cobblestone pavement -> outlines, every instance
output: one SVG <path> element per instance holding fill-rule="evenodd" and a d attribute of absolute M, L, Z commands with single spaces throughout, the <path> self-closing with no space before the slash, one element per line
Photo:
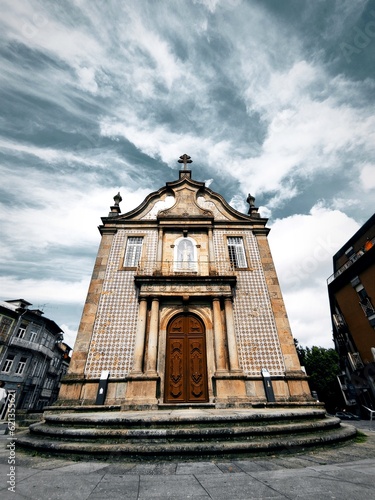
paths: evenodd
<path fill-rule="evenodd" d="M 97 499 L 172 500 L 194 499 L 237 500 L 278 499 L 307 499 L 375 500 L 375 429 L 370 431 L 368 420 L 354 423 L 363 433 L 353 442 L 322 449 L 302 449 L 264 456 L 250 457 L 199 459 L 192 460 L 127 462 L 118 460 L 73 460 L 68 458 L 46 457 L 26 453 L 17 448 L 17 441 L 8 435 L 0 435 L 0 495 L 2 499 L 74 499 L 93 500 Z"/>

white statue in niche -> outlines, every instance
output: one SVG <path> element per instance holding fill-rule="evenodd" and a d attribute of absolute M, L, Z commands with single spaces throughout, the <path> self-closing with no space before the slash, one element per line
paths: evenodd
<path fill-rule="evenodd" d="M 180 241 L 176 242 L 175 263 L 175 269 L 181 271 L 187 271 L 196 269 L 195 249 L 193 243 L 191 239 L 185 238 L 181 238 Z"/>

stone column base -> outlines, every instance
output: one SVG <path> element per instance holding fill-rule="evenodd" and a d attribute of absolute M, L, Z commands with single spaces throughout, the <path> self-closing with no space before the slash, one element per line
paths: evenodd
<path fill-rule="evenodd" d="M 97 393 L 99 385 L 99 379 L 89 380 L 66 379 L 68 380 L 62 381 L 58 398 L 55 405 L 64 405 L 68 404 L 83 405 L 90 405 L 95 403 Z"/>
<path fill-rule="evenodd" d="M 122 410 L 127 410 L 131 409 L 135 410 L 148 409 L 158 409 L 158 400 L 157 395 L 160 377 L 156 375 L 151 377 L 144 374 L 133 374 L 129 376 L 125 400 L 121 407 Z"/>
<path fill-rule="evenodd" d="M 225 372 L 219 371 L 221 372 L 216 372 L 213 378 L 213 382 L 215 398 L 215 403 L 229 403 L 243 402 L 247 400 L 247 393 L 246 389 L 245 378 L 242 372 L 237 373 Z"/>

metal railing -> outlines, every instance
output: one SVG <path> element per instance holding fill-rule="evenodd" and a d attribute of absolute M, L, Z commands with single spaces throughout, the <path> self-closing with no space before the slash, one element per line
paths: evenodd
<path fill-rule="evenodd" d="M 375 314 L 375 309 L 369 297 L 368 297 L 359 303 L 366 317 L 373 316 L 371 315 Z"/>
<path fill-rule="evenodd" d="M 364 366 L 359 353 L 358 352 L 354 352 L 352 353 L 348 353 L 348 358 L 350 363 L 353 370 L 354 371 L 363 368 L 363 366 Z"/>
<path fill-rule="evenodd" d="M 349 258 L 347 262 L 346 262 L 327 279 L 327 284 L 329 285 L 331 283 L 355 262 L 363 256 L 368 250 L 367 245 L 374 246 L 375 246 L 375 238 L 374 238 L 364 245 L 364 246 L 351 256 Z"/>
<path fill-rule="evenodd" d="M 197 261 L 165 261 L 141 261 L 138 266 L 136 271 L 136 275 L 141 276 L 153 276 L 157 275 L 164 276 L 176 276 L 180 275 L 203 276 L 207 276 L 215 274 L 228 276 L 235 274 L 235 268 L 229 261 L 216 261 L 212 264 L 205 260 Z"/>
<path fill-rule="evenodd" d="M 10 400 L 14 398 L 16 396 L 13 394 L 8 393 L 5 399 L 3 406 L 0 405 L 0 420 L 4 421 L 5 419 L 6 421 L 7 412 L 8 414 Z"/>
<path fill-rule="evenodd" d="M 335 326 L 337 332 L 341 332 L 345 330 L 346 328 L 345 322 L 344 321 L 341 315 L 336 313 L 337 314 L 333 314 L 333 322 Z"/>

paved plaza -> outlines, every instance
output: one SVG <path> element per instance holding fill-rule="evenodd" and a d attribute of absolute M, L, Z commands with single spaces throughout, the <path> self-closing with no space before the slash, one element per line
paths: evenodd
<path fill-rule="evenodd" d="M 217 457 L 192 460 L 127 462 L 118 460 L 73 460 L 65 458 L 35 456 L 17 449 L 17 441 L 8 435 L 0 435 L 0 498 L 5 499 L 68 499 L 97 500 L 101 499 L 158 500 L 177 500 L 181 499 L 206 500 L 304 499 L 375 500 L 375 430 L 370 430 L 368 420 L 354 423 L 365 435 L 348 444 L 322 449 L 301 449 L 268 456 L 242 457 L 231 459 Z"/>

